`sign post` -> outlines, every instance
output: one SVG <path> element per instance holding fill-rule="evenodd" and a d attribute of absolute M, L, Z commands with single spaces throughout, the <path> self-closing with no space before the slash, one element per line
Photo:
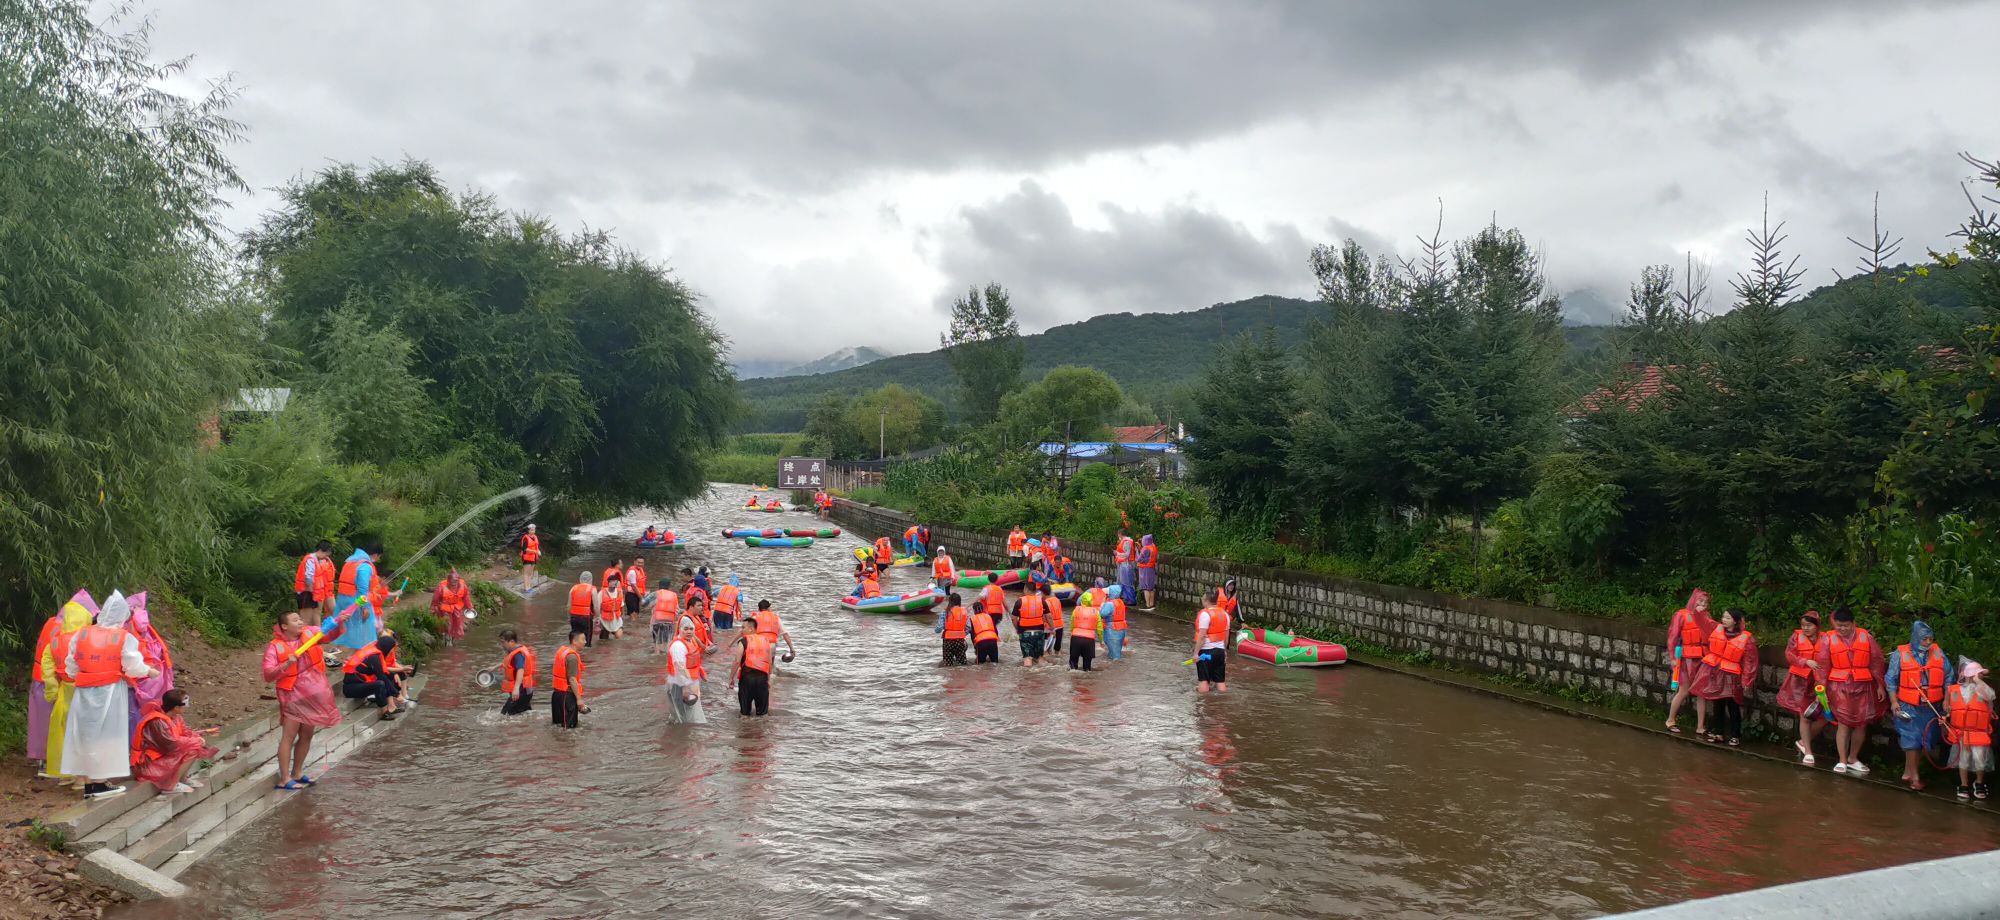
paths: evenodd
<path fill-rule="evenodd" d="M 786 457 L 779 460 L 777 466 L 777 483 L 779 489 L 800 490 L 815 490 L 821 488 L 826 484 L 827 467 L 825 458 L 810 458 Z"/>

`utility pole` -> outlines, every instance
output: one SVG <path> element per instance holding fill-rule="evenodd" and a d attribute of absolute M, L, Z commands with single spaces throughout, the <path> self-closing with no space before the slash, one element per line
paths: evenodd
<path fill-rule="evenodd" d="M 886 407 L 881 407 L 878 419 L 878 461 L 886 460 Z"/>

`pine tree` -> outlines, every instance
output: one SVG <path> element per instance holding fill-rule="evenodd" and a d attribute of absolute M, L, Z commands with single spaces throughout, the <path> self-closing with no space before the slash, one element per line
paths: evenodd
<path fill-rule="evenodd" d="M 959 384 L 960 409 L 968 422 L 983 425 L 997 418 L 1002 398 L 1020 387 L 1025 354 L 1007 290 L 997 283 L 989 283 L 983 291 L 976 287 L 969 288 L 966 296 L 954 301 L 948 330 L 939 337 Z"/>
<path fill-rule="evenodd" d="M 1207 491 L 1228 518 L 1267 534 L 1277 530 L 1294 498 L 1287 467 L 1297 390 L 1285 349 L 1273 337 L 1253 338 L 1246 335 L 1225 344 L 1203 376 L 1195 394 L 1196 412 L 1188 421 L 1190 439 L 1186 448 L 1191 464 L 1190 477 Z"/>

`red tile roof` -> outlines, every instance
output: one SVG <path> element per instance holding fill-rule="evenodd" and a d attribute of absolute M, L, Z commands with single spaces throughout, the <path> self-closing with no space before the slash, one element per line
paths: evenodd
<path fill-rule="evenodd" d="M 1634 373 L 1611 384 L 1597 389 L 1583 396 L 1566 411 L 1569 416 L 1578 417 L 1614 407 L 1621 407 L 1626 411 L 1635 411 L 1644 402 L 1659 395 L 1667 388 L 1663 374 L 1674 366 L 1648 365 L 1631 369 Z"/>
<path fill-rule="evenodd" d="M 1113 429 L 1112 441 L 1120 443 L 1167 443 L 1173 440 L 1167 425 L 1155 425 L 1153 426 L 1117 427 Z"/>

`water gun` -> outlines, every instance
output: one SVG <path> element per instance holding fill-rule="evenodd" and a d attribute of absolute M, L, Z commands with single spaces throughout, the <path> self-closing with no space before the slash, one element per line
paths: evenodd
<path fill-rule="evenodd" d="M 1671 667 L 1670 686 L 1670 691 L 1678 691 L 1680 680 L 1680 664 L 1682 660 L 1682 646 L 1677 642 L 1673 649 L 1673 662 Z"/>
<path fill-rule="evenodd" d="M 1814 700 L 1800 716 L 1807 719 L 1818 717 L 1831 719 L 1831 706 L 1826 693 L 1826 687 L 1822 684 L 1816 684 L 1814 690 Z"/>
<path fill-rule="evenodd" d="M 318 643 L 341 621 L 345 619 L 357 609 L 372 605 L 367 595 L 358 596 L 354 603 L 338 614 L 325 618 L 316 632 L 305 640 L 292 654 L 293 659 L 300 657 Z"/>

